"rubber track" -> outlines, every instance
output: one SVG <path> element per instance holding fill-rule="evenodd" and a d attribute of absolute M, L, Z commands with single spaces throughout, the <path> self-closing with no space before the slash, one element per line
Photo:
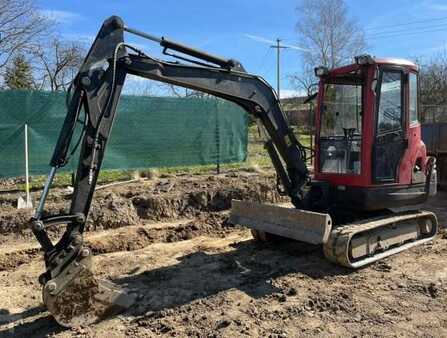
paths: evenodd
<path fill-rule="evenodd" d="M 338 227 L 332 231 L 328 241 L 323 246 L 324 253 L 327 259 L 336 264 L 355 269 L 359 268 L 412 247 L 425 243 L 431 240 L 436 236 L 438 229 L 438 224 L 436 216 L 432 212 L 424 211 L 416 211 L 411 213 L 407 212 L 378 218 L 367 219 L 357 223 L 353 223 Z M 349 256 L 349 248 L 350 242 L 354 235 L 393 223 L 404 221 L 411 219 L 418 219 L 420 218 L 431 218 L 433 226 L 431 233 L 415 241 L 407 242 L 400 246 L 394 247 L 387 250 L 365 258 L 359 261 L 351 262 Z"/>

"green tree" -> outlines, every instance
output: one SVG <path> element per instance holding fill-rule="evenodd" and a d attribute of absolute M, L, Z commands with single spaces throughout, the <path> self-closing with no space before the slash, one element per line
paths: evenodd
<path fill-rule="evenodd" d="M 34 81 L 30 64 L 23 55 L 18 55 L 14 58 L 11 66 L 7 67 L 5 75 L 5 84 L 8 89 L 30 89 L 34 88 Z"/>

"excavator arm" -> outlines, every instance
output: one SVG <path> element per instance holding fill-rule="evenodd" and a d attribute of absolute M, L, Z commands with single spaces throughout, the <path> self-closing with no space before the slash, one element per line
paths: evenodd
<path fill-rule="evenodd" d="M 116 114 L 116 109 L 127 74 L 200 91 L 236 103 L 254 117 L 267 136 L 265 144 L 284 190 L 298 208 L 302 199 L 302 187 L 309 179 L 305 161 L 306 152 L 291 130 L 274 91 L 268 83 L 258 76 L 247 73 L 239 62 L 220 58 L 166 39 L 157 37 L 126 27 L 119 17 L 114 16 L 104 22 L 70 89 L 67 101 L 67 114 L 50 163 L 51 169 L 35 214 L 31 221 L 32 230 L 43 249 L 47 271 L 39 277 L 43 288 L 43 298 L 49 310 L 62 325 L 69 326 L 83 325 L 97 320 L 110 311 L 110 307 L 126 307 L 132 302 L 113 286 L 97 282 L 91 272 L 91 252 L 83 243 L 83 233 L 106 148 Z M 69 213 L 43 217 L 45 201 L 57 169 L 65 166 L 74 152 L 72 144 L 80 146 L 80 155 Z M 124 32 L 135 34 L 160 44 L 165 54 L 188 63 L 162 61 L 147 55 L 124 42 Z M 51 241 L 46 231 L 49 225 L 67 224 L 66 231 L 56 244 Z M 82 132 L 77 142 L 73 142 L 76 126 L 82 122 Z M 91 299 L 99 297 L 99 301 L 91 303 Z"/>

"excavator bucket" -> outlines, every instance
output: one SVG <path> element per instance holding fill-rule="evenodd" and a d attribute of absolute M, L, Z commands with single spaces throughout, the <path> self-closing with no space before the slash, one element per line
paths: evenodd
<path fill-rule="evenodd" d="M 65 327 L 73 328 L 86 326 L 98 322 L 107 317 L 121 312 L 133 305 L 136 296 L 126 292 L 114 284 L 108 281 L 99 279 L 95 277 L 92 271 L 92 259 L 90 255 L 77 262 L 73 262 L 58 276 L 45 284 L 43 290 L 43 300 L 48 310 L 59 324 Z"/>
<path fill-rule="evenodd" d="M 261 239 L 265 238 L 265 234 L 271 234 L 313 244 L 322 244 L 327 242 L 331 233 L 332 225 L 331 217 L 327 214 L 307 211 L 281 205 L 262 204 L 253 202 L 246 202 L 233 200 L 230 218 L 231 223 L 247 226 L 251 229 L 255 237 Z"/>

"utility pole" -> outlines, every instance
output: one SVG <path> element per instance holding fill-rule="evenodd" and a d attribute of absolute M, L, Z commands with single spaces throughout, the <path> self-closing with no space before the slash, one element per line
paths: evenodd
<path fill-rule="evenodd" d="M 271 48 L 277 49 L 277 93 L 278 99 L 280 99 L 280 55 L 281 49 L 292 49 L 300 51 L 309 51 L 308 49 L 293 45 L 287 44 L 283 44 L 281 43 L 282 39 L 277 38 L 276 41 L 270 40 L 263 37 L 249 34 L 245 34 L 245 36 L 253 40 L 265 43 L 271 44 Z"/>
<path fill-rule="evenodd" d="M 277 50 L 277 93 L 278 99 L 280 99 L 280 53 L 281 49 L 286 49 L 290 47 L 281 44 L 281 41 L 278 37 L 276 40 L 276 45 L 272 45 L 271 48 L 273 48 Z"/>

